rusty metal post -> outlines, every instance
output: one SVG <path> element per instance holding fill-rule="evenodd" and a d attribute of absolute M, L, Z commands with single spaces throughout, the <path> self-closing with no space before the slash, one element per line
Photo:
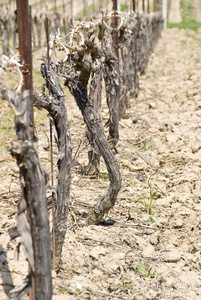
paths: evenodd
<path fill-rule="evenodd" d="M 133 0 L 133 10 L 135 13 L 136 7 L 136 3 L 135 2 L 137 1 Z"/>
<path fill-rule="evenodd" d="M 31 10 L 29 6 L 28 0 L 16 0 L 17 8 L 17 14 L 18 30 L 19 46 L 20 58 L 23 65 L 22 69 L 23 79 L 22 91 L 25 90 L 29 90 L 31 97 L 31 105 L 29 110 L 30 116 L 30 122 L 29 127 L 31 139 L 35 138 L 34 137 L 34 124 L 33 101 L 33 95 L 32 72 L 32 46 L 31 41 L 32 37 L 31 30 L 32 26 L 31 21 Z M 28 268 L 31 273 L 31 279 L 32 285 L 31 289 L 29 293 L 29 300 L 35 300 L 35 279 L 30 264 Z M 30 222 L 30 213 L 28 209 L 28 218 Z"/>
<path fill-rule="evenodd" d="M 56 253 L 55 246 L 55 209 L 54 196 L 52 192 L 52 236 L 53 254 L 53 270 L 55 270 L 55 251 Z M 50 120 L 50 147 L 51 165 L 51 185 L 54 186 L 53 173 L 53 151 L 52 132 L 52 124 Z M 46 37 L 47 45 L 47 51 L 48 69 L 48 74 L 50 71 L 50 66 L 49 47 L 49 30 L 48 17 L 46 17 L 45 24 Z M 50 81 L 48 81 L 49 89 L 49 94 L 51 94 Z"/>
<path fill-rule="evenodd" d="M 30 132 L 32 139 L 34 135 L 34 123 L 33 102 L 33 95 L 32 74 L 32 57 L 31 24 L 31 16 L 30 16 L 28 0 L 17 0 L 17 14 L 18 28 L 19 44 L 19 48 L 21 61 L 23 64 L 22 70 L 23 76 L 23 84 L 22 89 L 25 90 L 30 90 L 31 96 L 30 118 Z"/>

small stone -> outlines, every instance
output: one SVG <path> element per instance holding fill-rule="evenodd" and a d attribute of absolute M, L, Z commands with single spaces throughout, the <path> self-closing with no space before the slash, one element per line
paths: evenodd
<path fill-rule="evenodd" d="M 178 136 L 176 134 L 172 133 L 167 133 L 166 137 L 168 142 L 171 143 L 176 144 L 177 140 L 178 140 Z"/>
<path fill-rule="evenodd" d="M 159 239 L 157 235 L 153 234 L 152 236 L 151 234 L 149 241 L 151 245 L 157 245 L 159 241 Z"/>
<path fill-rule="evenodd" d="M 149 105 L 149 109 L 156 109 L 157 107 L 157 106 L 155 102 L 150 102 Z"/>
<path fill-rule="evenodd" d="M 152 245 L 148 245 L 143 251 L 142 253 L 143 257 L 147 258 L 151 258 L 155 256 L 155 250 L 153 246 Z"/>
<path fill-rule="evenodd" d="M 126 189 L 130 194 L 134 194 L 135 192 L 133 188 L 129 187 L 126 188 Z"/>
<path fill-rule="evenodd" d="M 94 270 L 90 277 L 90 280 L 93 282 L 98 282 L 102 280 L 103 280 L 103 273 L 102 272 L 98 270 Z"/>
<path fill-rule="evenodd" d="M 99 255 L 103 255 L 104 256 L 109 252 L 106 248 L 102 247 L 95 247 L 89 252 L 89 256 L 94 259 L 98 259 L 99 257 Z"/>
<path fill-rule="evenodd" d="M 81 256 L 76 256 L 76 260 L 79 265 L 79 266 L 83 266 L 85 263 L 84 257 L 83 259 Z"/>
<path fill-rule="evenodd" d="M 138 121 L 140 119 L 135 116 L 132 117 L 132 121 L 135 125 Z"/>
<path fill-rule="evenodd" d="M 172 263 L 177 262 L 181 259 L 181 255 L 179 251 L 174 250 L 170 252 L 166 252 L 168 253 L 164 254 L 163 261 L 168 263 Z"/>
<path fill-rule="evenodd" d="M 173 228 L 177 229 L 182 227 L 183 226 L 183 222 L 182 219 L 174 219 L 173 223 L 172 224 Z"/>

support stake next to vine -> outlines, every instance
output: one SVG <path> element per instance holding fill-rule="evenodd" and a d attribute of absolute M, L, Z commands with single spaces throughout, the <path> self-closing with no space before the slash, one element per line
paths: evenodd
<path fill-rule="evenodd" d="M 53 268 L 55 271 L 55 209 L 54 196 L 52 192 L 52 235 L 53 253 Z M 53 171 L 53 156 L 52 133 L 52 124 L 50 120 L 50 147 L 51 165 L 51 183 L 52 187 L 54 186 Z M 50 66 L 49 47 L 49 29 L 48 22 L 48 18 L 47 16 L 45 22 L 45 26 L 47 45 L 47 56 L 48 74 L 50 71 Z M 48 81 L 49 96 L 51 94 L 50 81 Z"/>

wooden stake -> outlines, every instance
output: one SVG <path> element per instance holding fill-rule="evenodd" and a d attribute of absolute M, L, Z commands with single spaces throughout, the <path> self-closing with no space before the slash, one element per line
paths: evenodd
<path fill-rule="evenodd" d="M 55 270 L 55 209 L 54 196 L 52 192 L 52 236 L 53 254 L 53 270 Z M 51 185 L 54 186 L 53 171 L 53 154 L 52 131 L 52 124 L 50 120 L 50 147 L 51 165 Z M 49 31 L 48 18 L 47 16 L 45 22 L 45 26 L 47 45 L 47 51 L 48 69 L 48 73 L 50 73 L 50 66 L 49 47 Z M 50 81 L 48 79 L 49 91 L 49 96 L 51 93 Z"/>
<path fill-rule="evenodd" d="M 115 50 L 116 55 L 119 62 L 119 52 L 118 48 L 119 42 L 118 32 L 116 29 L 113 33 L 113 42 Z M 118 112 L 119 120 L 121 119 L 121 115 L 119 103 L 120 95 L 120 87 L 118 86 L 117 96 L 118 106 Z M 118 9 L 118 0 L 113 0 L 113 10 L 117 15 Z M 113 21 L 114 27 L 115 28 L 117 28 L 118 24 L 118 18 L 119 17 L 115 16 Z"/>
<path fill-rule="evenodd" d="M 104 11 L 102 11 L 102 22 L 101 26 L 102 24 L 101 29 L 101 49 L 103 53 L 103 48 L 104 34 L 104 26 L 103 28 L 104 24 Z"/>
<path fill-rule="evenodd" d="M 136 31 L 135 36 L 134 46 L 135 48 L 135 55 L 134 70 L 134 88 L 136 92 L 137 86 L 137 34 L 138 34 Z M 138 25 L 138 19 L 137 20 L 137 27 Z M 138 18 L 138 16 L 136 17 Z M 137 3 L 138 5 L 138 2 Z M 138 13 L 138 10 L 137 11 Z"/>
<path fill-rule="evenodd" d="M 116 55 L 119 60 L 118 47 L 118 31 L 114 31 L 113 34 L 113 41 Z M 116 14 L 117 12 L 117 0 L 113 0 L 113 9 L 115 12 Z M 114 27 L 115 28 L 117 28 L 118 24 L 118 18 L 115 16 L 113 21 Z"/>

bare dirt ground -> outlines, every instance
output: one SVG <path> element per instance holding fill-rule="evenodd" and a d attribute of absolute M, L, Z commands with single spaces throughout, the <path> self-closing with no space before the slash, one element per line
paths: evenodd
<path fill-rule="evenodd" d="M 176 1 L 171 1 L 169 14 L 168 15 L 168 21 L 171 23 L 178 23 L 182 21 L 181 13 L 180 8 L 180 0 L 174 0 Z"/>
<path fill-rule="evenodd" d="M 150 58 L 146 74 L 140 78 L 141 91 L 138 99 L 131 99 L 131 107 L 128 112 L 128 119 L 120 120 L 120 138 L 116 155 L 121 171 L 123 182 L 117 203 L 106 218 L 117 221 L 111 226 L 83 226 L 83 215 L 107 189 L 108 181 L 105 167 L 102 161 L 100 179 L 85 177 L 80 174 L 78 165 L 72 168 L 71 206 L 69 210 L 68 229 L 62 258 L 63 262 L 59 274 L 53 273 L 53 299 L 133 299 L 137 300 L 152 299 L 201 299 L 201 151 L 201 30 L 197 33 L 185 30 L 167 29 L 163 34 Z M 17 249 L 20 241 L 16 228 L 16 206 L 20 191 L 17 169 L 13 161 L 5 152 L 1 152 L 0 174 L 1 178 L 0 219 L 0 299 L 7 299 L 7 293 L 14 286 L 20 285 L 27 274 L 27 265 L 22 246 L 18 255 Z M 85 143 L 85 127 L 80 113 L 71 97 L 67 97 L 66 103 L 70 122 L 74 155 L 81 137 L 83 141 L 76 159 L 82 165 L 87 165 L 87 151 Z M 42 147 L 48 143 L 44 132 L 48 132 L 48 121 L 38 120 L 39 148 L 42 165 L 46 170 L 50 155 L 42 151 Z M 103 120 L 106 121 L 108 111 L 105 103 L 103 103 Z"/>

